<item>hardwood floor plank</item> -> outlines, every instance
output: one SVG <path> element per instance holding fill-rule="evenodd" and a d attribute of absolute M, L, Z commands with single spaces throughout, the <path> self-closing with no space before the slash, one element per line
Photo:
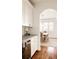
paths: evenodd
<path fill-rule="evenodd" d="M 56 48 L 52 47 L 51 48 L 53 49 L 51 49 L 48 47 L 46 47 L 42 46 L 41 49 L 41 51 L 36 51 L 36 52 L 32 58 L 33 59 L 57 59 L 57 55 Z M 50 52 L 48 50 L 49 48 Z"/>

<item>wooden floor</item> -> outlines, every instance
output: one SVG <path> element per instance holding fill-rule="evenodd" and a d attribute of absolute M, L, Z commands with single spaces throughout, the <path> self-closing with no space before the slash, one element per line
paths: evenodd
<path fill-rule="evenodd" d="M 29 44 L 28 47 L 24 48 L 22 48 L 22 59 L 29 59 L 30 56 L 31 58 L 31 48 Z"/>
<path fill-rule="evenodd" d="M 41 49 L 41 51 L 36 51 L 36 52 L 32 58 L 33 59 L 57 59 L 57 55 L 56 48 L 52 47 L 46 47 L 42 46 Z"/>

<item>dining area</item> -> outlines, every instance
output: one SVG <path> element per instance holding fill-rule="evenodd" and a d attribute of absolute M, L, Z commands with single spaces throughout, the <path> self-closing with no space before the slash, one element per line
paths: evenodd
<path fill-rule="evenodd" d="M 44 32 L 40 32 L 40 37 L 41 41 L 48 41 L 49 37 L 48 38 L 48 34 L 45 30 Z"/>
<path fill-rule="evenodd" d="M 47 46 L 56 47 L 57 46 L 56 42 L 57 44 L 57 39 L 55 38 L 51 38 L 52 35 L 46 31 L 41 31 L 40 34 L 40 38 L 41 46 Z"/>

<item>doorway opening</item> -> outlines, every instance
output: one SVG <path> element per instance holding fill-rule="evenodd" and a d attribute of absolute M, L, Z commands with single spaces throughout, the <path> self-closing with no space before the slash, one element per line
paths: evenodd
<path fill-rule="evenodd" d="M 56 48 L 57 44 L 57 38 L 56 40 L 57 36 L 56 33 L 57 35 L 57 30 L 56 32 L 57 28 L 57 23 L 56 14 L 57 12 L 55 10 L 51 9 L 46 9 L 41 13 L 40 14 L 40 35 L 41 45 L 44 46 L 55 46 Z"/>

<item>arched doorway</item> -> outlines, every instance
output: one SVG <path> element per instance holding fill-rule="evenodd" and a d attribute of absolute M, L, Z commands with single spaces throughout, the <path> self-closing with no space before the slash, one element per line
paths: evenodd
<path fill-rule="evenodd" d="M 45 9 L 44 11 L 40 13 L 40 31 L 41 35 L 40 38 L 41 36 L 41 41 L 42 43 L 40 44 L 51 46 L 55 46 L 57 45 L 55 44 L 51 44 L 53 40 L 54 38 L 55 40 L 54 40 L 56 44 L 56 36 L 57 37 L 56 35 L 57 33 L 56 29 L 57 31 L 57 27 L 56 24 L 57 26 L 57 21 L 56 16 L 57 12 L 53 9 Z"/>

